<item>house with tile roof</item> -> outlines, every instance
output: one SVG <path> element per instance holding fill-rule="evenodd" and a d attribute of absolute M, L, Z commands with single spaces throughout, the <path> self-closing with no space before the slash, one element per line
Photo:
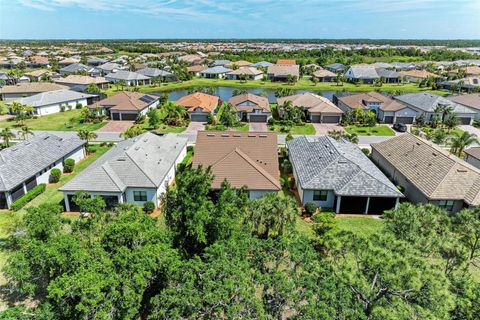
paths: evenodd
<path fill-rule="evenodd" d="M 72 63 L 60 69 L 59 68 L 59 73 L 63 76 L 65 76 L 71 74 L 76 74 L 82 72 L 86 72 L 88 73 L 92 68 L 87 66 L 80 63 Z"/>
<path fill-rule="evenodd" d="M 75 91 L 84 91 L 90 84 L 94 84 L 100 88 L 108 88 L 109 81 L 102 77 L 94 77 L 82 75 L 77 75 L 71 74 L 66 77 L 62 77 L 54 79 L 53 82 L 58 83 L 56 84 L 64 85 Z"/>
<path fill-rule="evenodd" d="M 289 76 L 294 76 L 298 79 L 300 75 L 300 69 L 299 65 L 293 64 L 274 64 L 267 67 L 267 74 L 269 78 L 273 81 L 287 81 Z"/>
<path fill-rule="evenodd" d="M 199 92 L 197 92 L 184 96 L 175 102 L 177 103 L 175 104 L 185 107 L 189 115 L 190 121 L 207 122 L 208 115 L 213 113 L 218 106 L 220 101 L 219 97 Z"/>
<path fill-rule="evenodd" d="M 337 213 L 348 213 L 381 214 L 386 210 L 394 208 L 403 195 L 357 146 L 344 140 L 338 141 L 327 136 L 299 136 L 287 142 L 289 158 L 292 165 L 296 186 L 303 205 L 311 201 L 321 208 L 331 208 Z"/>
<path fill-rule="evenodd" d="M 122 91 L 112 96 L 99 101 L 89 106 L 91 108 L 100 108 L 101 113 L 113 120 L 127 120 L 131 121 L 136 119 L 140 115 L 145 115 L 149 110 L 158 106 L 159 102 L 159 97 L 153 95 L 137 92 Z"/>
<path fill-rule="evenodd" d="M 401 76 L 405 78 L 407 82 L 419 82 L 426 79 L 431 78 L 437 79 L 441 79 L 442 78 L 438 75 L 425 70 L 405 70 L 407 71 L 403 71 L 399 72 Z"/>
<path fill-rule="evenodd" d="M 344 74 L 345 77 L 348 81 L 353 82 L 359 82 L 371 84 L 372 83 L 376 80 L 380 78 L 374 66 L 370 65 L 354 65 L 356 66 L 351 66 Z"/>
<path fill-rule="evenodd" d="M 479 169 L 480 169 L 480 147 L 472 147 L 463 151 L 465 155 L 464 160 L 468 163 Z"/>
<path fill-rule="evenodd" d="M 32 83 L 24 83 L 12 85 L 7 85 L 0 88 L 0 93 L 2 100 L 9 100 L 27 97 L 40 93 L 44 92 L 65 89 L 69 88 L 65 86 L 53 83 L 45 82 L 36 82 Z"/>
<path fill-rule="evenodd" d="M 135 71 L 138 73 L 148 77 L 152 79 L 160 79 L 163 81 L 167 80 L 172 81 L 176 80 L 176 78 L 175 74 L 166 71 L 158 68 L 152 68 L 148 67 Z"/>
<path fill-rule="evenodd" d="M 366 111 L 371 110 L 376 114 L 378 120 L 388 124 L 395 123 L 413 124 L 418 112 L 399 101 L 391 98 L 378 92 L 368 92 L 341 96 L 336 98 L 337 104 L 340 109 L 345 112 L 349 112 L 359 108 Z"/>
<path fill-rule="evenodd" d="M 204 70 L 199 72 L 200 76 L 204 78 L 225 78 L 227 74 L 234 70 L 225 67 L 223 66 L 216 66 Z"/>
<path fill-rule="evenodd" d="M 119 82 L 120 81 L 124 81 L 127 86 L 135 86 L 149 84 L 151 83 L 151 78 L 142 74 L 125 70 L 117 70 L 117 71 L 109 73 L 105 75 L 105 79 L 113 83 Z"/>
<path fill-rule="evenodd" d="M 477 115 L 477 111 L 458 103 L 452 101 L 441 96 L 427 92 L 420 92 L 416 93 L 411 93 L 398 96 L 395 96 L 394 99 L 401 102 L 411 108 L 417 111 L 417 116 L 422 115 L 424 116 L 426 121 L 429 122 L 435 117 L 442 119 L 443 115 L 441 109 L 449 108 L 452 112 L 456 114 L 459 119 L 461 124 L 465 125 L 469 125 L 473 123 L 473 121 Z"/>
<path fill-rule="evenodd" d="M 467 94 L 445 97 L 449 100 L 455 103 L 457 103 L 476 111 L 476 115 L 475 118 L 476 120 L 480 120 L 480 93 L 474 93 L 470 94 Z"/>
<path fill-rule="evenodd" d="M 336 124 L 340 122 L 343 114 L 343 111 L 334 104 L 328 99 L 322 96 L 309 92 L 303 93 L 290 96 L 282 97 L 277 99 L 277 104 L 280 106 L 288 101 L 292 102 L 294 107 L 302 108 L 306 113 L 307 119 L 314 123 L 325 123 Z"/>
<path fill-rule="evenodd" d="M 346 67 L 344 64 L 338 63 L 334 63 L 332 64 L 326 65 L 325 68 L 326 69 L 332 72 L 337 73 L 341 73 L 345 71 Z"/>
<path fill-rule="evenodd" d="M 230 72 L 226 74 L 226 78 L 230 80 L 258 80 L 262 79 L 263 75 L 263 72 L 253 67 L 241 67 L 237 69 Z"/>
<path fill-rule="evenodd" d="M 372 144 L 371 159 L 397 184 L 403 187 L 406 196 L 412 203 L 430 203 L 438 206 L 453 214 L 467 207 L 472 207 L 480 205 L 480 170 L 453 155 L 436 145 L 411 134 L 407 133 L 382 142 Z"/>
<path fill-rule="evenodd" d="M 66 110 L 75 109 L 78 104 L 85 106 L 92 104 L 94 100 L 99 95 L 78 92 L 66 89 L 43 92 L 23 98 L 17 98 L 7 102 L 7 106 L 11 105 L 13 100 L 14 101 L 26 106 L 34 107 L 33 115 L 41 116 L 61 112 L 63 107 Z M 12 112 L 10 108 L 8 112 Z"/>
<path fill-rule="evenodd" d="M 5 209 L 10 208 L 13 202 L 38 185 L 49 181 L 50 172 L 53 168 L 57 168 L 63 171 L 64 161 L 69 158 L 74 159 L 76 163 L 85 157 L 85 142 L 75 136 L 67 138 L 62 138 L 50 133 L 44 133 L 35 136 L 27 140 L 20 142 L 13 146 L 0 151 L 0 209 Z"/>
<path fill-rule="evenodd" d="M 120 203 L 131 203 L 142 205 L 148 201 L 152 201 L 157 207 L 160 203 L 160 198 L 165 193 L 166 189 L 174 180 L 178 164 L 185 158 L 188 139 L 174 135 L 159 135 L 147 132 L 134 138 L 122 141 L 104 154 L 74 178 L 59 189 L 64 195 L 66 211 L 78 211 L 78 207 L 73 200 L 75 193 L 81 191 L 87 192 L 91 195 L 103 197 L 109 209 Z"/>
<path fill-rule="evenodd" d="M 269 103 L 268 98 L 249 93 L 232 96 L 229 100 L 229 102 L 234 108 L 237 113 L 237 116 L 240 121 L 253 122 L 261 122 L 266 123 L 268 119 L 272 117 Z"/>
<path fill-rule="evenodd" d="M 276 133 L 266 132 L 241 132 L 227 131 L 223 132 L 205 131 L 198 132 L 192 166 L 194 168 L 201 166 L 204 168 L 210 167 L 214 176 L 214 180 L 212 184 L 212 189 L 219 190 L 224 180 L 228 181 L 232 187 L 237 188 L 246 187 L 249 193 L 249 198 L 254 199 L 260 197 L 266 193 L 279 191 L 281 188 L 279 177 L 277 142 L 277 137 Z"/>
<path fill-rule="evenodd" d="M 337 74 L 331 71 L 320 67 L 319 69 L 318 69 L 313 72 L 313 76 L 316 78 L 321 82 L 335 82 L 337 79 Z"/>

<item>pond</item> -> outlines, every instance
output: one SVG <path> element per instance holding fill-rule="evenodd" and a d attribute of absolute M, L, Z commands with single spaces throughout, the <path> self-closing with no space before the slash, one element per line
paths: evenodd
<path fill-rule="evenodd" d="M 233 92 L 236 88 L 226 87 L 213 87 L 213 94 L 220 97 L 221 101 L 227 101 L 233 96 Z M 273 89 L 263 89 L 247 88 L 247 92 L 254 94 L 260 95 L 262 92 L 266 92 L 270 103 L 276 103 L 275 90 Z M 340 91 L 326 91 L 304 90 L 293 90 L 294 94 L 309 92 L 313 92 L 317 94 L 325 97 L 332 101 L 333 95 Z M 176 101 L 182 97 L 189 94 L 189 90 L 175 90 L 169 92 L 169 101 Z M 164 94 L 163 92 L 156 93 L 151 94 L 158 95 Z"/>

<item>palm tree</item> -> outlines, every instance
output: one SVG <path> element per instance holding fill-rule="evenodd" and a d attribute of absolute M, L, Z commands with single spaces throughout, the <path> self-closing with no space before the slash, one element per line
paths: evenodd
<path fill-rule="evenodd" d="M 460 157 L 461 157 L 462 154 L 465 148 L 474 143 L 479 143 L 479 141 L 476 135 L 475 134 L 465 131 L 462 133 L 456 133 L 450 140 L 451 147 L 450 152 Z"/>
<path fill-rule="evenodd" d="M 20 131 L 20 135 L 21 135 L 23 140 L 26 140 L 29 135 L 33 135 L 33 131 L 27 126 L 23 126 Z"/>
<path fill-rule="evenodd" d="M 173 102 L 167 102 L 163 108 L 164 114 L 165 115 L 163 120 L 164 122 L 165 123 L 169 125 L 173 125 L 177 126 L 183 124 L 183 122 L 187 116 L 188 115 L 186 110 L 183 106 L 179 106 L 177 105 Z"/>
<path fill-rule="evenodd" d="M 89 142 L 97 138 L 97 134 L 90 130 L 82 129 L 77 132 L 78 137 L 82 140 L 86 140 L 86 144 L 87 152 L 89 147 Z"/>
<path fill-rule="evenodd" d="M 16 138 L 16 135 L 9 129 L 11 128 L 4 128 L 4 129 L 0 131 L 0 137 L 3 139 L 4 143 L 5 146 L 8 147 L 10 146 L 10 140 Z"/>

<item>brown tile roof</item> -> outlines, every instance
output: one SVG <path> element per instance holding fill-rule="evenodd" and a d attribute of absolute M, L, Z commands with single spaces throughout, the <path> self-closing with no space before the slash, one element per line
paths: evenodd
<path fill-rule="evenodd" d="M 337 75 L 335 73 L 325 69 L 319 68 L 321 69 L 316 70 L 313 74 L 314 76 L 319 78 L 326 77 L 336 77 Z"/>
<path fill-rule="evenodd" d="M 278 59 L 276 63 L 276 64 L 281 65 L 296 65 L 296 60 L 292 59 Z"/>
<path fill-rule="evenodd" d="M 0 91 L 1 94 L 12 94 L 19 93 L 17 94 L 28 93 L 37 93 L 65 89 L 68 87 L 59 84 L 44 82 L 33 82 L 31 83 L 21 83 L 14 85 L 8 85 L 1 88 Z"/>
<path fill-rule="evenodd" d="M 252 65 L 252 63 L 248 61 L 242 60 L 238 60 L 240 61 L 235 61 L 228 64 L 227 66 L 231 67 L 231 66 L 235 65 L 239 67 L 246 67 Z"/>
<path fill-rule="evenodd" d="M 462 160 L 452 155 L 438 146 L 413 135 L 407 133 L 382 142 L 372 144 L 372 148 L 380 154 L 399 172 L 403 175 L 414 185 L 428 198 L 432 200 L 463 200 L 470 205 L 480 205 L 480 170 L 474 167 Z"/>
<path fill-rule="evenodd" d="M 383 94 L 374 91 L 366 93 L 362 93 L 340 97 L 337 99 L 352 109 L 357 108 L 361 108 L 365 109 L 367 108 L 364 102 L 376 102 L 380 103 L 380 109 L 384 111 L 397 111 L 406 108 L 407 106 L 399 101 L 383 95 Z"/>
<path fill-rule="evenodd" d="M 76 58 L 67 57 L 69 58 L 65 58 L 59 61 L 59 64 L 69 64 L 78 63 L 81 61 L 78 59 L 74 59 Z"/>
<path fill-rule="evenodd" d="M 187 112 L 194 112 L 196 108 L 201 108 L 205 112 L 212 112 L 218 105 L 219 101 L 219 97 L 206 94 L 198 92 L 187 95 L 176 101 L 177 105 L 183 106 L 187 108 Z"/>
<path fill-rule="evenodd" d="M 159 99 L 159 97 L 142 93 L 137 92 L 133 92 L 121 91 L 113 96 L 109 97 L 89 106 L 91 108 L 107 106 L 114 106 L 109 110 L 128 111 L 140 111 L 146 108 L 150 105 L 155 101 Z M 147 97 L 148 102 L 142 100 L 142 98 Z"/>
<path fill-rule="evenodd" d="M 453 96 L 447 97 L 448 100 L 452 101 L 465 106 L 478 110 L 480 110 L 480 94 L 478 93 L 474 93 L 472 94 L 468 94 Z"/>
<path fill-rule="evenodd" d="M 187 72 L 200 72 L 205 70 L 209 68 L 208 67 L 199 65 L 197 65 L 193 66 L 187 67 Z"/>
<path fill-rule="evenodd" d="M 299 77 L 300 72 L 299 71 L 299 66 L 297 65 L 290 65 L 284 64 L 286 65 L 279 64 L 276 64 L 268 66 L 267 72 L 268 74 L 272 74 L 275 76 L 286 76 L 291 75 Z"/>
<path fill-rule="evenodd" d="M 268 99 L 265 97 L 249 93 L 246 93 L 231 97 L 228 102 L 233 105 L 237 111 L 251 112 L 255 109 L 261 109 L 265 112 L 270 112 L 270 107 Z M 250 101 L 256 104 L 256 106 L 237 106 L 246 101 Z"/>
<path fill-rule="evenodd" d="M 464 68 L 465 72 L 465 73 L 467 76 L 474 75 L 480 75 L 480 67 L 478 66 L 468 66 Z"/>
<path fill-rule="evenodd" d="M 229 74 L 238 75 L 244 74 L 247 75 L 258 75 L 263 73 L 263 72 L 253 67 L 241 67 L 237 69 L 230 72 L 229 73 Z"/>
<path fill-rule="evenodd" d="M 49 70 L 41 69 L 37 70 L 36 70 L 29 72 L 28 72 L 23 75 L 34 77 L 40 77 L 45 74 L 49 74 L 50 72 Z"/>
<path fill-rule="evenodd" d="M 472 147 L 470 148 L 465 150 L 464 153 L 468 155 L 477 159 L 480 159 L 480 147 Z"/>
<path fill-rule="evenodd" d="M 310 92 L 304 92 L 306 93 L 279 98 L 277 100 L 278 105 L 283 105 L 287 101 L 291 101 L 295 107 L 301 107 L 306 109 L 312 113 L 324 113 L 343 114 L 343 111 L 333 104 L 331 101 L 324 97 Z"/>
<path fill-rule="evenodd" d="M 28 59 L 32 62 L 39 64 L 45 64 L 45 65 L 49 63 L 49 61 L 48 57 L 38 56 L 32 56 Z"/>
<path fill-rule="evenodd" d="M 210 166 L 215 177 L 211 188 L 219 189 L 222 183 L 226 178 L 233 187 L 238 188 L 245 186 L 250 190 L 279 190 L 281 187 L 279 180 L 278 158 L 277 147 L 277 136 L 275 133 L 253 132 L 240 132 L 228 131 L 226 132 L 200 131 L 197 135 L 195 150 L 192 165 L 195 168 L 201 165 L 205 168 Z"/>
<path fill-rule="evenodd" d="M 79 75 L 68 75 L 67 77 L 63 78 L 54 79 L 53 81 L 57 83 L 64 84 L 77 84 L 81 85 L 96 84 L 101 84 L 110 83 L 103 77 L 94 77 Z"/>
<path fill-rule="evenodd" d="M 410 70 L 406 71 L 402 71 L 398 73 L 402 76 L 405 76 L 419 78 L 425 79 L 431 77 L 435 78 L 440 76 L 433 73 L 429 72 L 425 70 Z"/>

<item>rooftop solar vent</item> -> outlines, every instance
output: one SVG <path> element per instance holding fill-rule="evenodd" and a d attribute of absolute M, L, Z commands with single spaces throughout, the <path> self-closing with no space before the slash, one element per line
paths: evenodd
<path fill-rule="evenodd" d="M 231 135 L 227 134 L 221 134 L 221 137 L 228 137 Z"/>
<path fill-rule="evenodd" d="M 267 135 L 262 135 L 264 134 L 258 136 L 261 138 L 267 138 Z"/>
<path fill-rule="evenodd" d="M 216 135 L 214 134 L 209 133 L 208 135 L 207 133 L 207 137 L 213 137 Z"/>

